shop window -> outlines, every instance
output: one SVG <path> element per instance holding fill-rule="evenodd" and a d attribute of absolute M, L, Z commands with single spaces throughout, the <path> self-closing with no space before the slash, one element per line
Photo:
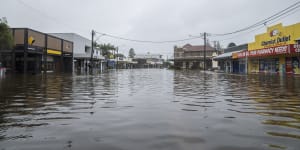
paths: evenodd
<path fill-rule="evenodd" d="M 278 58 L 276 59 L 268 59 L 260 60 L 259 63 L 259 71 L 261 72 L 270 73 L 274 73 L 279 71 L 279 60 Z"/>

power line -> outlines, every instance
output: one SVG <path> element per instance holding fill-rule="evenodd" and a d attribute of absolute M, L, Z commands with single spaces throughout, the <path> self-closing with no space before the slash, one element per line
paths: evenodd
<path fill-rule="evenodd" d="M 132 42 L 147 43 L 157 44 L 170 43 L 180 42 L 187 41 L 200 38 L 202 37 L 194 37 L 182 39 L 174 40 L 159 41 L 145 40 L 140 40 L 127 38 L 113 35 L 105 33 L 97 32 L 96 30 L 96 33 L 101 34 L 101 35 L 116 39 L 130 41 Z"/>
<path fill-rule="evenodd" d="M 296 9 L 299 7 L 300 7 L 300 1 L 299 1 L 295 3 L 286 8 L 271 16 L 256 23 L 247 27 L 231 32 L 219 34 L 212 34 L 215 36 L 224 36 L 234 34 L 248 30 L 262 25 L 266 24 L 266 23 L 276 19 Z"/>
<path fill-rule="evenodd" d="M 295 10 L 299 7 L 300 7 L 300 1 L 297 2 L 271 16 L 245 28 L 231 32 L 227 33 L 219 34 L 212 34 L 212 37 L 223 36 L 230 35 L 245 31 L 264 25 L 269 22 L 279 18 L 283 18 L 291 14 L 290 12 L 294 11 Z M 143 40 L 127 38 L 113 35 L 99 32 L 95 31 L 96 33 L 100 34 L 97 38 L 96 36 L 96 41 L 102 36 L 106 36 L 112 38 L 122 40 L 134 42 L 145 43 L 159 44 L 168 43 L 172 43 L 188 41 L 201 38 L 202 37 L 192 37 L 183 39 L 171 40 L 159 41 L 147 40 Z M 79 30 L 83 31 L 83 30 L 65 23 L 61 21 L 54 17 L 50 16 L 46 13 L 27 4 L 21 0 L 17 0 L 17 2 L 18 2 L 24 6 L 29 8 L 30 9 L 35 11 L 38 12 L 39 15 L 45 16 L 45 17 L 73 28 Z M 231 37 L 230 39 L 234 38 L 235 37 Z M 297 11 L 293 12 L 294 13 Z M 253 31 L 255 30 L 250 30 Z"/>
<path fill-rule="evenodd" d="M 242 36 L 246 34 L 248 34 L 254 31 L 256 31 L 265 27 L 266 26 L 261 26 L 260 28 L 259 26 L 255 28 L 256 29 L 251 30 L 248 32 L 239 34 L 232 37 L 227 38 L 219 40 L 217 41 L 225 41 L 236 38 L 237 37 Z M 286 17 L 291 15 L 299 11 L 300 9 L 297 9 L 289 13 L 284 15 L 285 16 L 281 16 L 275 20 L 274 20 L 271 22 L 269 23 L 271 24 L 278 21 L 279 20 L 286 18 Z"/>

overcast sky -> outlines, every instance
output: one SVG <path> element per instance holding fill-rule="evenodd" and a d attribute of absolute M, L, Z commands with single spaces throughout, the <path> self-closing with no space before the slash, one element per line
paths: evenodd
<path fill-rule="evenodd" d="M 189 34 L 196 36 L 203 32 L 214 33 L 225 33 L 237 30 L 246 27 L 266 18 L 280 11 L 297 2 L 299 0 L 0 0 L 0 17 L 6 17 L 11 27 L 28 27 L 42 32 L 49 33 L 73 32 L 90 39 L 92 29 L 100 32 L 132 39 L 142 40 L 161 41 L 182 39 L 189 38 Z M 173 53 L 173 45 L 183 46 L 186 42 L 195 45 L 203 45 L 203 39 L 196 39 L 184 42 L 157 44 L 132 42 L 114 39 L 106 36 L 101 36 L 97 42 L 100 43 L 110 43 L 119 47 L 121 52 L 128 56 L 128 51 L 131 47 L 135 49 L 136 53 L 159 53 L 170 57 Z M 230 41 L 238 44 L 242 44 L 252 42 L 255 34 L 266 32 L 266 27 L 263 26 L 257 30 L 244 32 L 239 34 L 223 37 L 209 37 L 209 41 L 220 40 L 221 46 L 226 47 Z M 300 10 L 298 9 L 290 14 L 272 22 L 268 22 L 266 26 L 274 25 L 281 22 L 285 25 L 293 24 L 300 21 Z"/>

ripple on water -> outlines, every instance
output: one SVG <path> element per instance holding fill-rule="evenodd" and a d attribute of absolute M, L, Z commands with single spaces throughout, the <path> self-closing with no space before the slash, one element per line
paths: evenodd
<path fill-rule="evenodd" d="M 211 72 L 166 70 L 162 69 L 139 69 L 135 70 L 118 70 L 103 72 L 99 74 L 50 74 L 46 77 L 41 75 L 0 79 L 0 148 L 14 149 L 34 149 L 33 144 L 39 148 L 47 149 L 47 142 L 56 147 L 78 149 L 193 149 L 201 148 L 214 150 L 225 149 L 298 149 L 300 140 L 300 78 L 282 78 L 275 76 L 253 75 L 231 75 Z M 27 145 L 23 144 L 25 138 Z M 41 143 L 40 139 L 46 140 Z"/>

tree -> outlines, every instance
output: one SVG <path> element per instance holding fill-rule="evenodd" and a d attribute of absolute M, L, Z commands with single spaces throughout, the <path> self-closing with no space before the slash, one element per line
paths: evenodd
<path fill-rule="evenodd" d="M 2 58 L 2 50 L 8 50 L 13 48 L 13 36 L 10 30 L 8 25 L 7 24 L 6 18 L 2 18 L 1 20 L 0 18 L 0 66 L 1 68 Z"/>
<path fill-rule="evenodd" d="M 134 49 L 132 48 L 130 48 L 129 53 L 129 58 L 134 58 L 135 54 L 136 56 Z"/>
<path fill-rule="evenodd" d="M 236 44 L 232 42 L 230 43 L 229 43 L 227 48 L 233 47 L 237 45 Z"/>
<path fill-rule="evenodd" d="M 102 55 L 106 57 L 107 58 L 108 58 L 113 54 L 109 51 L 112 50 L 116 50 L 117 49 L 113 44 L 112 46 L 109 42 L 108 44 L 103 44 L 97 45 L 98 48 L 99 46 L 102 51 Z"/>
<path fill-rule="evenodd" d="M 7 26 L 7 22 L 5 18 L 1 18 L 3 19 L 0 19 L 0 50 L 5 50 L 12 49 L 13 47 L 13 37 L 8 25 Z"/>

